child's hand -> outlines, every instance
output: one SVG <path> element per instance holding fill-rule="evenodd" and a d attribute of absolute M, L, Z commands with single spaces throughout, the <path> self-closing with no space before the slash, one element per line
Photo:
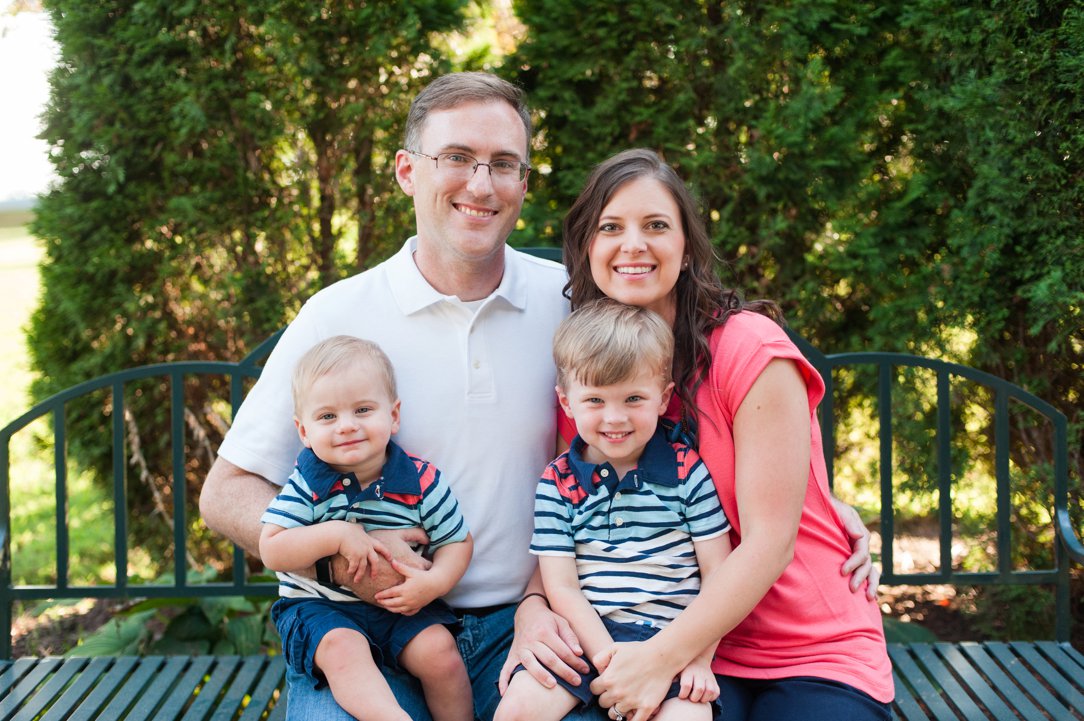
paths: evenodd
<path fill-rule="evenodd" d="M 710 667 L 710 663 L 700 659 L 696 659 L 687 666 L 681 673 L 679 677 L 680 685 L 679 697 L 695 703 L 710 703 L 719 697 L 720 692 L 717 680 Z"/>
<path fill-rule="evenodd" d="M 347 573 L 354 584 L 358 583 L 364 578 L 366 570 L 370 570 L 370 574 L 375 576 L 377 560 L 382 557 L 390 562 L 393 558 L 387 548 L 380 542 L 365 532 L 360 524 L 341 522 L 342 524 L 338 554 L 345 556 L 349 563 Z"/>
<path fill-rule="evenodd" d="M 398 585 L 376 593 L 373 599 L 382 607 L 392 612 L 410 616 L 416 613 L 423 607 L 441 595 L 443 591 L 435 581 L 434 575 L 429 571 L 420 570 L 396 561 L 392 561 L 393 568 L 404 577 L 404 581 Z"/>

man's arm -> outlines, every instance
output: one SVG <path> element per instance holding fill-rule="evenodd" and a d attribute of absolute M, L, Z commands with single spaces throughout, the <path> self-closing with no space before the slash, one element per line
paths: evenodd
<path fill-rule="evenodd" d="M 248 472 L 219 456 L 210 470 L 201 491 L 199 502 L 200 512 L 206 525 L 212 530 L 225 536 L 255 557 L 259 558 L 259 544 L 262 528 L 261 517 L 268 506 L 278 493 L 278 488 L 259 475 Z"/>

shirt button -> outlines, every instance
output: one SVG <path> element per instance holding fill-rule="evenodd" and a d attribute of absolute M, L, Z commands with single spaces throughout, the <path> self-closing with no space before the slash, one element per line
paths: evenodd
<path fill-rule="evenodd" d="M 473 363 L 474 370 L 475 369 L 479 369 L 481 365 L 480 361 L 476 360 Z"/>
<path fill-rule="evenodd" d="M 615 500 L 618 499 L 619 499 L 623 496 L 622 495 L 620 492 L 616 492 L 614 496 Z"/>
<path fill-rule="evenodd" d="M 345 478 L 344 480 L 343 478 L 343 484 L 344 486 L 348 486 L 351 485 L 351 481 L 349 478 Z"/>
<path fill-rule="evenodd" d="M 608 476 L 609 474 L 609 470 L 604 468 L 599 471 L 599 475 L 604 478 Z"/>
<path fill-rule="evenodd" d="M 618 526 L 622 526 L 624 522 L 622 518 L 618 517 L 617 519 L 616 517 L 615 524 Z"/>

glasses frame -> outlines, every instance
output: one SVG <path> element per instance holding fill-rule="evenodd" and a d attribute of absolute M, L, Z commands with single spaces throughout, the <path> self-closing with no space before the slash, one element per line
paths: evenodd
<path fill-rule="evenodd" d="M 450 155 L 448 154 L 460 155 L 470 159 L 474 164 L 469 178 L 473 178 L 476 173 L 479 166 L 485 166 L 489 174 L 491 181 L 502 178 L 499 174 L 495 176 L 491 166 L 492 161 L 488 162 L 482 162 L 468 153 L 457 151 L 451 151 L 434 156 L 419 151 L 408 149 L 403 149 L 408 153 L 433 160 L 436 168 L 439 172 L 439 155 Z M 533 168 L 527 163 L 517 160 L 520 171 L 520 177 L 515 181 L 518 183 L 524 182 Z"/>

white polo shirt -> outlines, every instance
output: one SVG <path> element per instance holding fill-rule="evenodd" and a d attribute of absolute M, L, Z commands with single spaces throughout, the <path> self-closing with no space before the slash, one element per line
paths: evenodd
<path fill-rule="evenodd" d="M 473 607 L 518 601 L 536 565 L 528 551 L 533 527 L 534 494 L 538 476 L 554 455 L 556 404 L 551 344 L 556 327 L 569 310 L 561 291 L 566 279 L 563 266 L 505 248 L 505 271 L 498 290 L 475 306 L 438 292 L 427 283 L 412 260 L 417 238 L 411 238 L 396 255 L 374 268 L 329 286 L 308 300 L 276 346 L 254 388 L 246 398 L 220 448 L 218 455 L 281 486 L 289 476 L 301 447 L 293 422 L 291 379 L 294 364 L 306 350 L 327 337 L 343 334 L 369 339 L 382 346 L 395 367 L 401 402 L 401 428 L 394 440 L 409 453 L 435 463 L 451 486 L 475 540 L 474 555 L 465 576 L 446 599 L 452 606 Z"/>

